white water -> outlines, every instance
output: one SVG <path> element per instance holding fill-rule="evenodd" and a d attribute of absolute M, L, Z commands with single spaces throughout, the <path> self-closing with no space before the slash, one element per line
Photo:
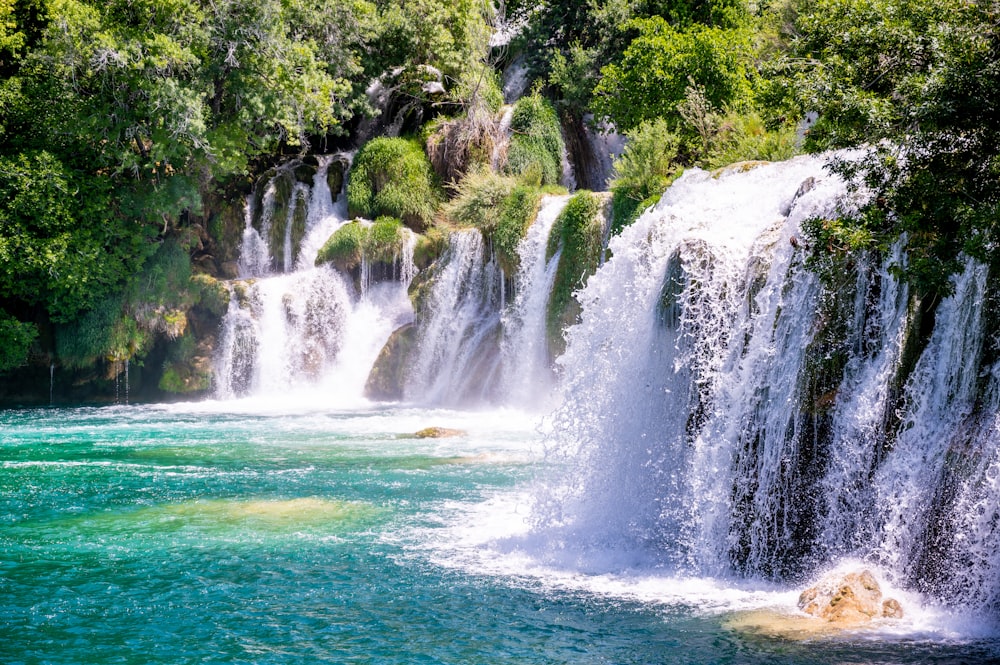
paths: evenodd
<path fill-rule="evenodd" d="M 487 257 L 481 233 L 477 230 L 452 232 L 446 253 L 442 258 L 440 272 L 433 277 L 434 282 L 418 326 L 417 353 L 413 360 L 405 391 L 407 398 L 421 403 L 453 405 L 484 402 L 490 395 L 498 368 L 501 327 L 502 274 L 495 261 Z"/>
<path fill-rule="evenodd" d="M 267 245 L 276 188 L 269 182 L 262 200 L 262 234 L 252 227 L 253 214 L 249 203 L 240 261 L 242 281 L 233 284 L 230 307 L 224 321 L 216 365 L 216 396 L 223 399 L 269 396 L 276 399 L 291 394 L 321 394 L 326 403 L 343 405 L 359 403 L 372 364 L 392 331 L 412 320 L 412 308 L 405 291 L 413 275 L 413 237 L 409 236 L 401 258 L 401 280 L 373 286 L 364 283 L 363 293 L 355 293 L 348 279 L 329 266 L 314 267 L 316 256 L 328 238 L 347 220 L 346 198 L 341 191 L 335 199 L 326 180 L 328 167 L 337 157 L 323 155 L 311 189 L 299 183 L 294 186 L 282 248 L 284 266 L 295 266 L 294 272 L 275 272 Z M 294 254 L 290 230 L 297 200 L 308 202 L 305 231 L 298 253 Z"/>
<path fill-rule="evenodd" d="M 559 251 L 546 261 L 547 244 L 554 222 L 569 200 L 568 196 L 544 197 L 537 217 L 518 247 L 520 267 L 515 280 L 516 293 L 512 305 L 505 310 L 502 317 L 504 335 L 501 347 L 503 365 L 500 393 L 505 404 L 531 408 L 542 411 L 555 406 L 555 377 L 546 339 L 546 318 L 547 306 L 560 256 Z"/>

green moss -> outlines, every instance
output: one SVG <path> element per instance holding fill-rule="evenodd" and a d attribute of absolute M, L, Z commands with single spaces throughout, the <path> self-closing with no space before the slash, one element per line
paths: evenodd
<path fill-rule="evenodd" d="M 476 170 L 466 175 L 456 188 L 457 194 L 445 212 L 449 219 L 459 225 L 474 226 L 480 230 L 492 248 L 502 269 L 509 275 L 515 274 L 519 265 L 518 246 L 537 213 L 542 190 L 528 185 L 518 184 L 514 178 L 498 175 L 486 170 Z"/>
<path fill-rule="evenodd" d="M 357 154 L 349 178 L 347 192 L 350 214 L 370 218 L 386 215 L 401 219 L 407 226 L 419 231 L 430 225 L 436 210 L 443 197 L 434 179 L 430 163 L 418 141 L 400 138 L 376 138 L 366 144 Z"/>
<path fill-rule="evenodd" d="M 368 228 L 360 222 L 356 220 L 343 225 L 334 232 L 317 254 L 316 265 L 327 263 L 332 263 L 334 267 L 341 271 L 348 272 L 360 266 L 364 253 L 364 249 L 368 234 Z"/>
<path fill-rule="evenodd" d="M 519 267 L 518 247 L 537 214 L 542 193 L 536 188 L 521 185 L 514 188 L 504 201 L 499 220 L 492 234 L 492 244 L 500 265 L 507 275 L 515 275 Z"/>
<path fill-rule="evenodd" d="M 193 335 L 185 335 L 173 341 L 169 350 L 158 385 L 160 389 L 166 392 L 178 394 L 188 394 L 208 391 L 211 387 L 211 373 L 210 364 L 207 357 L 198 355 L 198 347 Z"/>
<path fill-rule="evenodd" d="M 400 220 L 392 217 L 384 216 L 379 218 L 369 227 L 363 250 L 365 258 L 370 262 L 393 263 L 401 254 L 403 239 L 403 226 Z"/>
<path fill-rule="evenodd" d="M 507 152 L 507 161 L 504 169 L 507 174 L 522 178 L 524 182 L 538 186 L 558 184 L 562 174 L 561 164 L 564 147 L 559 119 L 552 105 L 539 94 L 535 93 L 520 99 L 515 105 L 511 122 L 512 135 Z"/>
<path fill-rule="evenodd" d="M 191 289 L 197 294 L 197 304 L 219 318 L 227 312 L 230 301 L 230 293 L 223 282 L 205 274 L 196 274 L 191 277 L 190 282 Z"/>
<path fill-rule="evenodd" d="M 585 285 L 587 280 L 597 269 L 603 244 L 603 228 L 600 199 L 591 192 L 582 191 L 572 197 L 557 219 L 550 234 L 547 251 L 549 258 L 562 248 L 549 301 L 546 320 L 549 343 L 553 357 L 560 355 L 566 347 L 562 332 L 565 328 L 576 323 L 581 309 L 573 294 Z"/>
<path fill-rule="evenodd" d="M 422 234 L 418 235 L 417 242 L 414 252 L 414 265 L 423 272 L 442 254 L 447 247 L 448 243 L 448 235 L 445 231 L 438 227 L 431 227 Z"/>

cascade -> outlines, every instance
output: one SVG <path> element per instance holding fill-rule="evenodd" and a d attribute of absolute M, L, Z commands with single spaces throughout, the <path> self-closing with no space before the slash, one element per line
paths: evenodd
<path fill-rule="evenodd" d="M 505 275 L 486 247 L 481 233 L 476 230 L 452 232 L 447 249 L 430 281 L 417 325 L 416 351 L 410 363 L 405 389 L 406 398 L 424 403 L 448 405 L 494 403 L 541 410 L 552 406 L 556 395 L 556 383 L 546 337 L 546 312 L 560 254 L 546 258 L 548 240 L 555 221 L 569 200 L 569 196 L 547 196 L 542 199 L 539 211 L 518 247 L 519 268 L 512 277 L 513 293 L 508 296 Z"/>
<path fill-rule="evenodd" d="M 417 352 L 411 363 L 404 393 L 408 399 L 435 404 L 451 404 L 483 401 L 490 397 L 499 362 L 500 318 L 503 280 L 500 268 L 492 257 L 488 257 L 482 235 L 478 230 L 452 232 L 439 272 L 435 276 L 418 326 Z"/>
<path fill-rule="evenodd" d="M 546 318 L 547 306 L 560 256 L 558 251 L 546 261 L 548 241 L 554 222 L 569 200 L 569 196 L 553 196 L 543 199 L 538 215 L 518 248 L 519 270 L 515 280 L 516 293 L 512 305 L 504 309 L 502 316 L 504 334 L 501 346 L 501 356 L 503 361 L 500 390 L 505 404 L 537 407 L 550 404 L 554 389 L 555 378 L 552 372 L 546 337 Z"/>
<path fill-rule="evenodd" d="M 414 273 L 413 260 L 414 239 L 409 235 L 400 260 L 400 280 L 356 291 L 347 278 L 330 266 L 313 265 L 325 241 L 347 220 L 346 197 L 341 191 L 335 198 L 328 184 L 327 171 L 338 156 L 321 156 L 311 187 L 296 182 L 284 208 L 276 203 L 280 173 L 267 183 L 260 201 L 261 211 L 255 211 L 252 196 L 246 207 L 246 224 L 240 258 L 240 279 L 231 284 L 230 306 L 224 320 L 216 362 L 216 395 L 223 399 L 259 395 L 282 395 L 300 388 L 321 387 L 316 393 L 327 399 L 358 400 L 372 363 L 391 332 L 412 319 L 412 310 L 405 290 Z M 282 261 L 276 266 L 267 239 L 272 237 L 275 211 L 283 209 L 286 217 L 281 241 Z M 294 219 L 305 219 L 300 242 L 294 242 L 292 232 Z M 252 225 L 256 214 L 260 218 L 260 231 Z"/>
<path fill-rule="evenodd" d="M 974 610 L 996 610 L 1000 604 L 1000 366 L 988 352 L 989 270 L 971 259 L 954 281 L 953 293 L 934 305 L 933 326 L 921 347 L 908 342 L 920 326 L 910 295 L 893 270 L 904 260 L 899 246 L 886 253 L 840 257 L 831 276 L 807 261 L 812 252 L 800 238 L 803 221 L 836 217 L 863 198 L 824 170 L 823 157 L 800 157 L 788 162 L 710 174 L 691 169 L 675 182 L 657 205 L 610 243 L 611 257 L 578 296 L 583 307 L 582 322 L 569 330 L 567 351 L 560 359 L 564 400 L 551 416 L 550 454 L 565 470 L 558 483 L 540 491 L 534 529 L 550 534 L 548 556 L 599 569 L 615 550 L 633 564 L 666 566 L 680 573 L 800 581 L 844 560 L 861 560 L 878 567 L 895 583 Z"/>

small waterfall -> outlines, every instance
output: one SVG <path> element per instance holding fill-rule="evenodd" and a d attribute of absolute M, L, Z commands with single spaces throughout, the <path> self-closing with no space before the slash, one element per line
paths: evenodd
<path fill-rule="evenodd" d="M 407 398 L 435 404 L 449 404 L 479 402 L 489 398 L 493 391 L 500 358 L 502 274 L 495 261 L 487 257 L 482 235 L 478 230 L 452 232 L 439 274 L 432 276 L 433 283 L 422 320 L 417 321 L 420 330 L 417 344 L 418 352 L 412 363 L 405 391 Z"/>
<path fill-rule="evenodd" d="M 505 307 L 502 319 L 504 334 L 501 351 L 503 367 L 500 391 L 505 404 L 537 407 L 551 405 L 555 383 L 546 337 L 546 310 L 559 258 L 559 253 L 546 260 L 547 244 L 553 224 L 569 200 L 568 196 L 544 197 L 537 217 L 517 249 L 520 267 L 515 280 L 515 297 L 511 307 Z"/>
<path fill-rule="evenodd" d="M 412 320 L 412 309 L 405 290 L 415 273 L 413 261 L 414 238 L 409 234 L 400 260 L 401 280 L 372 286 L 357 294 L 350 280 L 330 266 L 313 266 L 323 244 L 347 219 L 346 201 L 342 191 L 335 199 L 328 184 L 328 168 L 343 156 L 321 156 L 311 187 L 296 182 L 284 208 L 286 217 L 281 245 L 282 261 L 276 267 L 265 240 L 273 235 L 274 209 L 282 209 L 276 201 L 279 179 L 289 177 L 281 171 L 267 185 L 261 198 L 260 233 L 253 226 L 252 196 L 247 205 L 247 221 L 240 258 L 240 274 L 244 279 L 231 284 L 231 303 L 223 323 L 215 370 L 216 395 L 223 400 L 257 395 L 282 396 L 309 390 L 341 403 L 360 398 L 369 369 L 392 331 Z M 293 234 L 295 220 L 304 220 L 298 242 Z"/>

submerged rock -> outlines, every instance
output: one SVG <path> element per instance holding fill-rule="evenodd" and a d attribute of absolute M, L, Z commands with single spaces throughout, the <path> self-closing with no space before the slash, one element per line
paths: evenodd
<path fill-rule="evenodd" d="M 814 586 L 803 591 L 798 601 L 798 607 L 804 612 L 832 623 L 848 626 L 867 622 L 875 618 L 901 618 L 903 614 L 902 606 L 894 599 L 884 599 L 878 582 L 868 570 L 843 574 L 836 573 L 823 578 Z"/>
<path fill-rule="evenodd" d="M 467 433 L 462 430 L 452 429 L 440 427 L 429 427 L 418 431 L 411 435 L 414 438 L 445 438 L 461 436 L 465 436 Z"/>

